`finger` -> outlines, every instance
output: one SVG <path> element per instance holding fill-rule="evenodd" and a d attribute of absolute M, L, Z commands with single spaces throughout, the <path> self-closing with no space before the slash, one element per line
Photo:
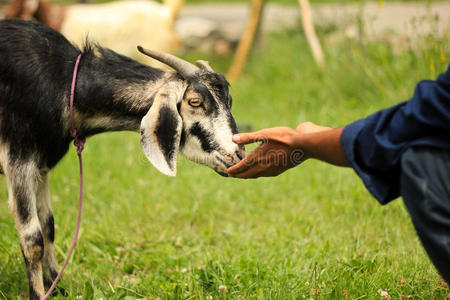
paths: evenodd
<path fill-rule="evenodd" d="M 261 132 L 263 131 L 255 131 L 257 132 L 241 133 L 233 135 L 232 139 L 236 144 L 240 144 L 240 145 L 263 141 L 267 140 L 267 137 Z"/>
<path fill-rule="evenodd" d="M 260 145 L 260 146 L 256 147 L 249 155 L 245 157 L 238 163 L 232 166 L 227 170 L 228 174 L 232 176 L 234 174 L 238 173 L 243 172 L 253 167 L 258 164 L 259 159 L 264 148 L 264 147 Z"/>
<path fill-rule="evenodd" d="M 244 179 L 253 179 L 261 177 L 264 172 L 265 167 L 260 165 L 256 165 L 244 171 L 236 174 L 232 175 L 232 177 Z"/>
<path fill-rule="evenodd" d="M 233 175 L 236 174 L 243 172 L 247 170 L 252 166 L 248 158 L 249 157 L 246 157 L 238 163 L 234 165 L 227 169 L 227 173 L 231 176 L 235 176 Z"/>

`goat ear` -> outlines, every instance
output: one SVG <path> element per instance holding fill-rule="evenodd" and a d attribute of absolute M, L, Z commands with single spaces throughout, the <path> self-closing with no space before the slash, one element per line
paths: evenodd
<path fill-rule="evenodd" d="M 212 72 L 214 72 L 214 71 L 209 64 L 209 62 L 207 61 L 201 60 L 197 60 L 196 63 L 197 66 L 202 69 Z"/>
<path fill-rule="evenodd" d="M 176 167 L 182 128 L 182 119 L 177 110 L 176 99 L 172 96 L 165 94 L 158 94 L 148 112 L 141 121 L 141 143 L 144 153 L 151 163 L 162 173 L 169 176 L 176 176 Z"/>

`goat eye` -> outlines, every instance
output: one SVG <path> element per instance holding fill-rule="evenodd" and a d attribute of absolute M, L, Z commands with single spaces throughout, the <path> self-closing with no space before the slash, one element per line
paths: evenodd
<path fill-rule="evenodd" d="M 201 99 L 199 98 L 192 98 L 188 100 L 188 103 L 190 106 L 197 107 L 201 105 Z"/>

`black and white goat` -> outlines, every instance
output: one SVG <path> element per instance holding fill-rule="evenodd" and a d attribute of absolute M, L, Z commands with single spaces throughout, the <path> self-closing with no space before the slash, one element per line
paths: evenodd
<path fill-rule="evenodd" d="M 54 253 L 54 221 L 49 200 L 49 172 L 66 153 L 72 139 L 69 132 L 69 97 L 74 64 L 81 51 L 68 42 L 63 36 L 50 28 L 36 22 L 11 19 L 0 21 L 0 171 L 6 175 L 9 197 L 9 205 L 14 217 L 26 266 L 30 291 L 30 299 L 38 299 L 44 295 L 44 290 L 50 286 L 57 273 L 57 266 Z M 238 132 L 231 111 L 231 100 L 226 79 L 220 74 L 214 72 L 205 61 L 197 61 L 198 67 L 171 55 L 142 49 L 140 51 L 174 68 L 177 71 L 165 71 L 143 65 L 102 47 L 88 44 L 83 50 L 77 80 L 74 105 L 74 123 L 80 137 L 87 137 L 101 132 L 123 130 L 140 131 L 142 146 L 145 154 L 153 165 L 164 174 L 175 176 L 178 151 L 191 160 L 209 166 L 222 175 L 226 175 L 226 168 L 242 159 L 242 150 L 231 141 L 232 134 Z"/>

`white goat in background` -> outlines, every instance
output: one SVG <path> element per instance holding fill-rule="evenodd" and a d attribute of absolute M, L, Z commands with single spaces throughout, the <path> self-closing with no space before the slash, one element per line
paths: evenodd
<path fill-rule="evenodd" d="M 163 4 L 150 0 L 137 0 L 117 1 L 101 4 L 84 4 L 62 5 L 51 3 L 44 0 L 14 0 L 5 8 L 5 17 L 10 18 L 16 17 L 28 20 L 33 18 L 42 23 L 60 32 L 69 40 L 75 44 L 81 46 L 87 36 L 103 46 L 147 64 L 160 66 L 153 60 L 137 55 L 135 45 L 140 44 L 150 45 L 153 49 L 174 54 L 182 45 L 174 30 L 174 23 L 184 0 L 164 0 Z"/>

